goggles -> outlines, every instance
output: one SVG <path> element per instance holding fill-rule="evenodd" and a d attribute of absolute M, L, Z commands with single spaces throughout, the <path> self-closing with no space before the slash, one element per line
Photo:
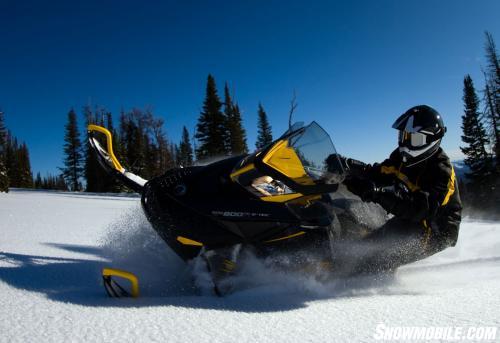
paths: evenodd
<path fill-rule="evenodd" d="M 427 136 L 424 134 L 417 132 L 413 133 L 406 131 L 400 130 L 402 131 L 399 131 L 398 141 L 400 145 L 405 146 L 414 147 L 416 148 L 424 146 L 427 142 Z"/>

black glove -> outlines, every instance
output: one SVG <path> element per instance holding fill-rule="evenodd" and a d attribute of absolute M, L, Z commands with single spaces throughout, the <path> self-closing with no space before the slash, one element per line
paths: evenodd
<path fill-rule="evenodd" d="M 350 158 L 347 158 L 339 154 L 335 153 L 328 156 L 326 162 L 329 171 L 336 171 L 340 169 L 341 166 L 343 170 L 348 171 L 348 174 L 355 175 L 359 176 L 370 166 L 361 161 Z"/>
<path fill-rule="evenodd" d="M 326 162 L 327 167 L 329 172 L 333 172 L 336 173 L 340 170 L 346 170 L 348 169 L 347 160 L 346 158 L 339 154 L 335 153 L 328 156 L 325 162 Z"/>
<path fill-rule="evenodd" d="M 350 175 L 362 177 L 365 173 L 371 166 L 361 161 L 350 158 L 349 158 L 345 160 L 346 166 L 347 164 L 348 170 Z"/>
<path fill-rule="evenodd" d="M 349 191 L 358 196 L 364 201 L 372 201 L 376 198 L 377 190 L 376 185 L 372 181 L 362 178 L 354 177 L 350 177 L 343 182 L 347 187 Z"/>

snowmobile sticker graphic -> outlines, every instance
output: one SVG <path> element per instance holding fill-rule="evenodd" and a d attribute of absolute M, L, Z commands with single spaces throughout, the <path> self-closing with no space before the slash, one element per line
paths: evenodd
<path fill-rule="evenodd" d="M 218 216 L 227 217 L 270 217 L 271 215 L 272 214 L 266 213 L 260 213 L 242 212 L 222 211 L 212 211 L 211 213 L 214 215 Z"/>

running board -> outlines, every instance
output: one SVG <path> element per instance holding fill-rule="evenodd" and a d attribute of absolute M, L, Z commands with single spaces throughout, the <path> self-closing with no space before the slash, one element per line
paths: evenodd
<path fill-rule="evenodd" d="M 111 133 L 106 128 L 96 125 L 90 124 L 88 128 L 89 143 L 95 152 L 100 165 L 105 169 L 107 173 L 121 181 L 124 185 L 137 192 L 141 193 L 144 186 L 148 180 L 146 180 L 126 170 L 120 163 L 116 157 L 113 150 L 112 137 Z M 96 131 L 104 135 L 106 139 L 107 150 L 103 148 L 99 141 L 95 136 Z"/>

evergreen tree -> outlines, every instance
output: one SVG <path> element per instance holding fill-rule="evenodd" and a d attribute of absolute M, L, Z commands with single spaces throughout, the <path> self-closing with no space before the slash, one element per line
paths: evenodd
<path fill-rule="evenodd" d="M 500 62 L 493 37 L 490 32 L 485 32 L 486 38 L 486 42 L 485 46 L 487 62 L 487 69 L 485 73 L 485 79 L 486 87 L 485 91 L 486 109 L 485 114 L 488 121 L 488 130 L 492 139 L 494 150 L 496 156 L 498 169 L 500 172 Z"/>
<path fill-rule="evenodd" d="M 126 134 L 126 142 L 127 146 L 126 150 L 127 158 L 129 165 L 129 170 L 136 174 L 141 175 L 147 179 L 149 176 L 146 171 L 146 153 L 148 142 L 146 142 L 145 125 L 143 118 L 143 112 L 139 109 L 134 108 L 128 115 L 128 122 Z"/>
<path fill-rule="evenodd" d="M 69 186 L 72 191 L 76 191 L 80 190 L 80 179 L 83 175 L 82 159 L 83 159 L 81 148 L 82 149 L 77 123 L 76 114 L 72 108 L 68 114 L 68 122 L 65 127 L 65 137 L 64 152 L 65 156 L 64 161 L 64 167 L 60 168 L 63 173 L 63 175 Z"/>
<path fill-rule="evenodd" d="M 233 112 L 232 137 L 231 144 L 232 154 L 246 154 L 248 151 L 246 136 L 246 132 L 243 126 L 241 114 L 240 109 L 237 103 L 234 106 Z"/>
<path fill-rule="evenodd" d="M 256 144 L 256 149 L 261 149 L 269 144 L 273 141 L 272 134 L 272 130 L 267 118 L 267 115 L 263 107 L 259 102 L 258 109 L 258 134 Z"/>
<path fill-rule="evenodd" d="M 7 130 L 7 139 L 5 153 L 5 161 L 7 169 L 7 173 L 9 181 L 9 187 L 20 187 L 21 182 L 20 179 L 21 171 L 19 162 L 18 158 L 18 154 L 19 146 L 16 138 L 12 136 L 11 132 Z"/>
<path fill-rule="evenodd" d="M 500 166 L 500 117 L 496 114 L 497 110 L 495 103 L 495 99 L 494 90 L 492 90 L 492 85 L 490 81 L 486 78 L 486 84 L 484 93 L 486 106 L 485 107 L 485 115 L 487 122 L 488 128 L 491 138 L 494 153 L 497 159 L 497 166 Z"/>
<path fill-rule="evenodd" d="M 462 140 L 467 146 L 460 148 L 466 157 L 464 161 L 466 165 L 470 167 L 471 173 L 467 175 L 475 182 L 481 181 L 489 172 L 491 167 L 490 162 L 490 158 L 486 150 L 487 141 L 487 136 L 483 126 L 480 120 L 479 105 L 479 101 L 471 77 L 467 74 L 464 80 L 463 98 L 465 114 L 462 117 L 462 127 L 463 131 Z"/>
<path fill-rule="evenodd" d="M 43 177 L 41 177 L 40 173 L 37 173 L 37 175 L 35 181 L 35 188 L 39 189 L 52 190 L 57 190 L 66 191 L 69 189 L 68 188 L 65 181 L 63 176 L 62 175 L 54 176 L 50 174 L 50 173 Z"/>
<path fill-rule="evenodd" d="M 64 175 L 60 175 L 56 177 L 55 184 L 55 189 L 58 190 L 67 191 L 69 188 L 63 176 Z"/>
<path fill-rule="evenodd" d="M 491 75 L 491 79 L 493 79 L 496 85 L 497 96 L 498 95 L 500 84 L 500 60 L 497 52 L 495 43 L 493 37 L 490 32 L 485 32 L 486 38 L 486 55 L 488 62 L 488 70 Z"/>
<path fill-rule="evenodd" d="M 244 128 L 243 128 L 241 115 L 240 110 L 238 105 L 233 102 L 229 90 L 227 82 L 224 89 L 225 96 L 224 107 L 224 111 L 226 123 L 226 129 L 227 133 L 226 140 L 226 150 L 228 154 L 237 155 L 247 153 L 248 149 L 246 141 L 246 133 Z"/>
<path fill-rule="evenodd" d="M 177 162 L 180 166 L 185 167 L 191 166 L 193 163 L 193 151 L 190 140 L 189 133 L 186 127 L 184 125 L 183 130 L 182 137 L 181 141 L 179 145 L 179 153 L 177 157 Z"/>
<path fill-rule="evenodd" d="M 0 109 L 0 192 L 8 192 L 9 188 L 9 181 L 6 163 L 5 156 L 6 153 L 7 135 L 6 129 L 4 121 L 4 114 Z"/>
<path fill-rule="evenodd" d="M 226 154 L 226 144 L 227 140 L 226 129 L 226 124 L 224 115 L 221 111 L 222 104 L 218 96 L 215 81 L 212 75 L 208 75 L 206 90 L 206 95 L 203 106 L 203 109 L 198 120 L 196 138 L 200 143 L 196 151 L 197 158 L 200 159 Z"/>
<path fill-rule="evenodd" d="M 121 183 L 117 179 L 113 177 L 103 170 L 102 166 L 97 166 L 101 172 L 103 176 L 103 187 L 101 192 L 110 192 L 117 193 L 123 190 Z M 112 136 L 112 142 L 113 150 L 117 155 L 117 152 L 121 151 L 121 146 L 120 148 L 121 143 L 119 139 L 118 134 L 114 127 L 113 123 L 112 112 L 105 112 L 106 122 L 106 127 L 110 132 Z"/>
<path fill-rule="evenodd" d="M 17 140 L 8 130 L 7 135 L 5 154 L 5 162 L 7 169 L 7 173 L 10 187 L 27 188 L 33 188 L 33 181 L 28 150 L 27 145 L 23 142 L 20 146 Z"/>
<path fill-rule="evenodd" d="M 170 155 L 172 156 L 172 160 L 173 162 L 172 167 L 178 167 L 179 165 L 179 152 L 180 152 L 179 148 L 176 143 L 171 143 L 169 146 Z"/>
<path fill-rule="evenodd" d="M 40 172 L 38 172 L 35 179 L 34 180 L 34 188 L 37 189 L 42 189 L 43 184 L 43 180 L 41 176 Z"/>
<path fill-rule="evenodd" d="M 20 183 L 18 187 L 25 188 L 33 188 L 33 179 L 30 162 L 29 153 L 26 143 L 24 141 L 17 152 L 20 169 L 19 181 Z"/>
<path fill-rule="evenodd" d="M 88 132 L 83 146 L 84 158 L 84 177 L 86 185 L 85 190 L 87 192 L 119 192 L 121 189 L 121 184 L 113 177 L 106 172 L 99 163 L 97 155 L 88 142 L 89 137 Z M 106 128 L 111 132 L 112 136 L 113 149 L 115 153 L 120 150 L 120 146 L 118 137 L 113 125 L 112 114 L 104 109 L 96 106 L 94 111 L 88 106 L 83 107 L 83 114 L 86 125 L 95 124 Z M 98 134 L 94 136 L 104 148 L 108 147 L 107 146 L 106 138 L 99 134 Z M 55 183 L 58 179 L 54 177 Z"/>
<path fill-rule="evenodd" d="M 224 88 L 224 110 L 223 115 L 224 113 L 225 129 L 226 133 L 225 138 L 225 150 L 227 154 L 231 154 L 232 149 L 233 129 L 232 125 L 232 121 L 234 106 L 229 89 L 227 81 Z"/>
<path fill-rule="evenodd" d="M 88 142 L 89 138 L 88 130 L 85 130 L 86 133 L 85 138 L 85 143 L 83 146 L 84 160 L 83 175 L 86 183 L 85 192 L 103 192 L 105 174 L 98 162 L 96 154 Z M 90 106 L 86 105 L 83 109 L 84 120 L 86 127 L 91 124 L 98 124 L 98 117 L 97 113 L 94 114 Z M 106 142 L 102 139 L 99 143 L 103 144 Z M 101 137 L 97 135 L 96 137 Z"/>

